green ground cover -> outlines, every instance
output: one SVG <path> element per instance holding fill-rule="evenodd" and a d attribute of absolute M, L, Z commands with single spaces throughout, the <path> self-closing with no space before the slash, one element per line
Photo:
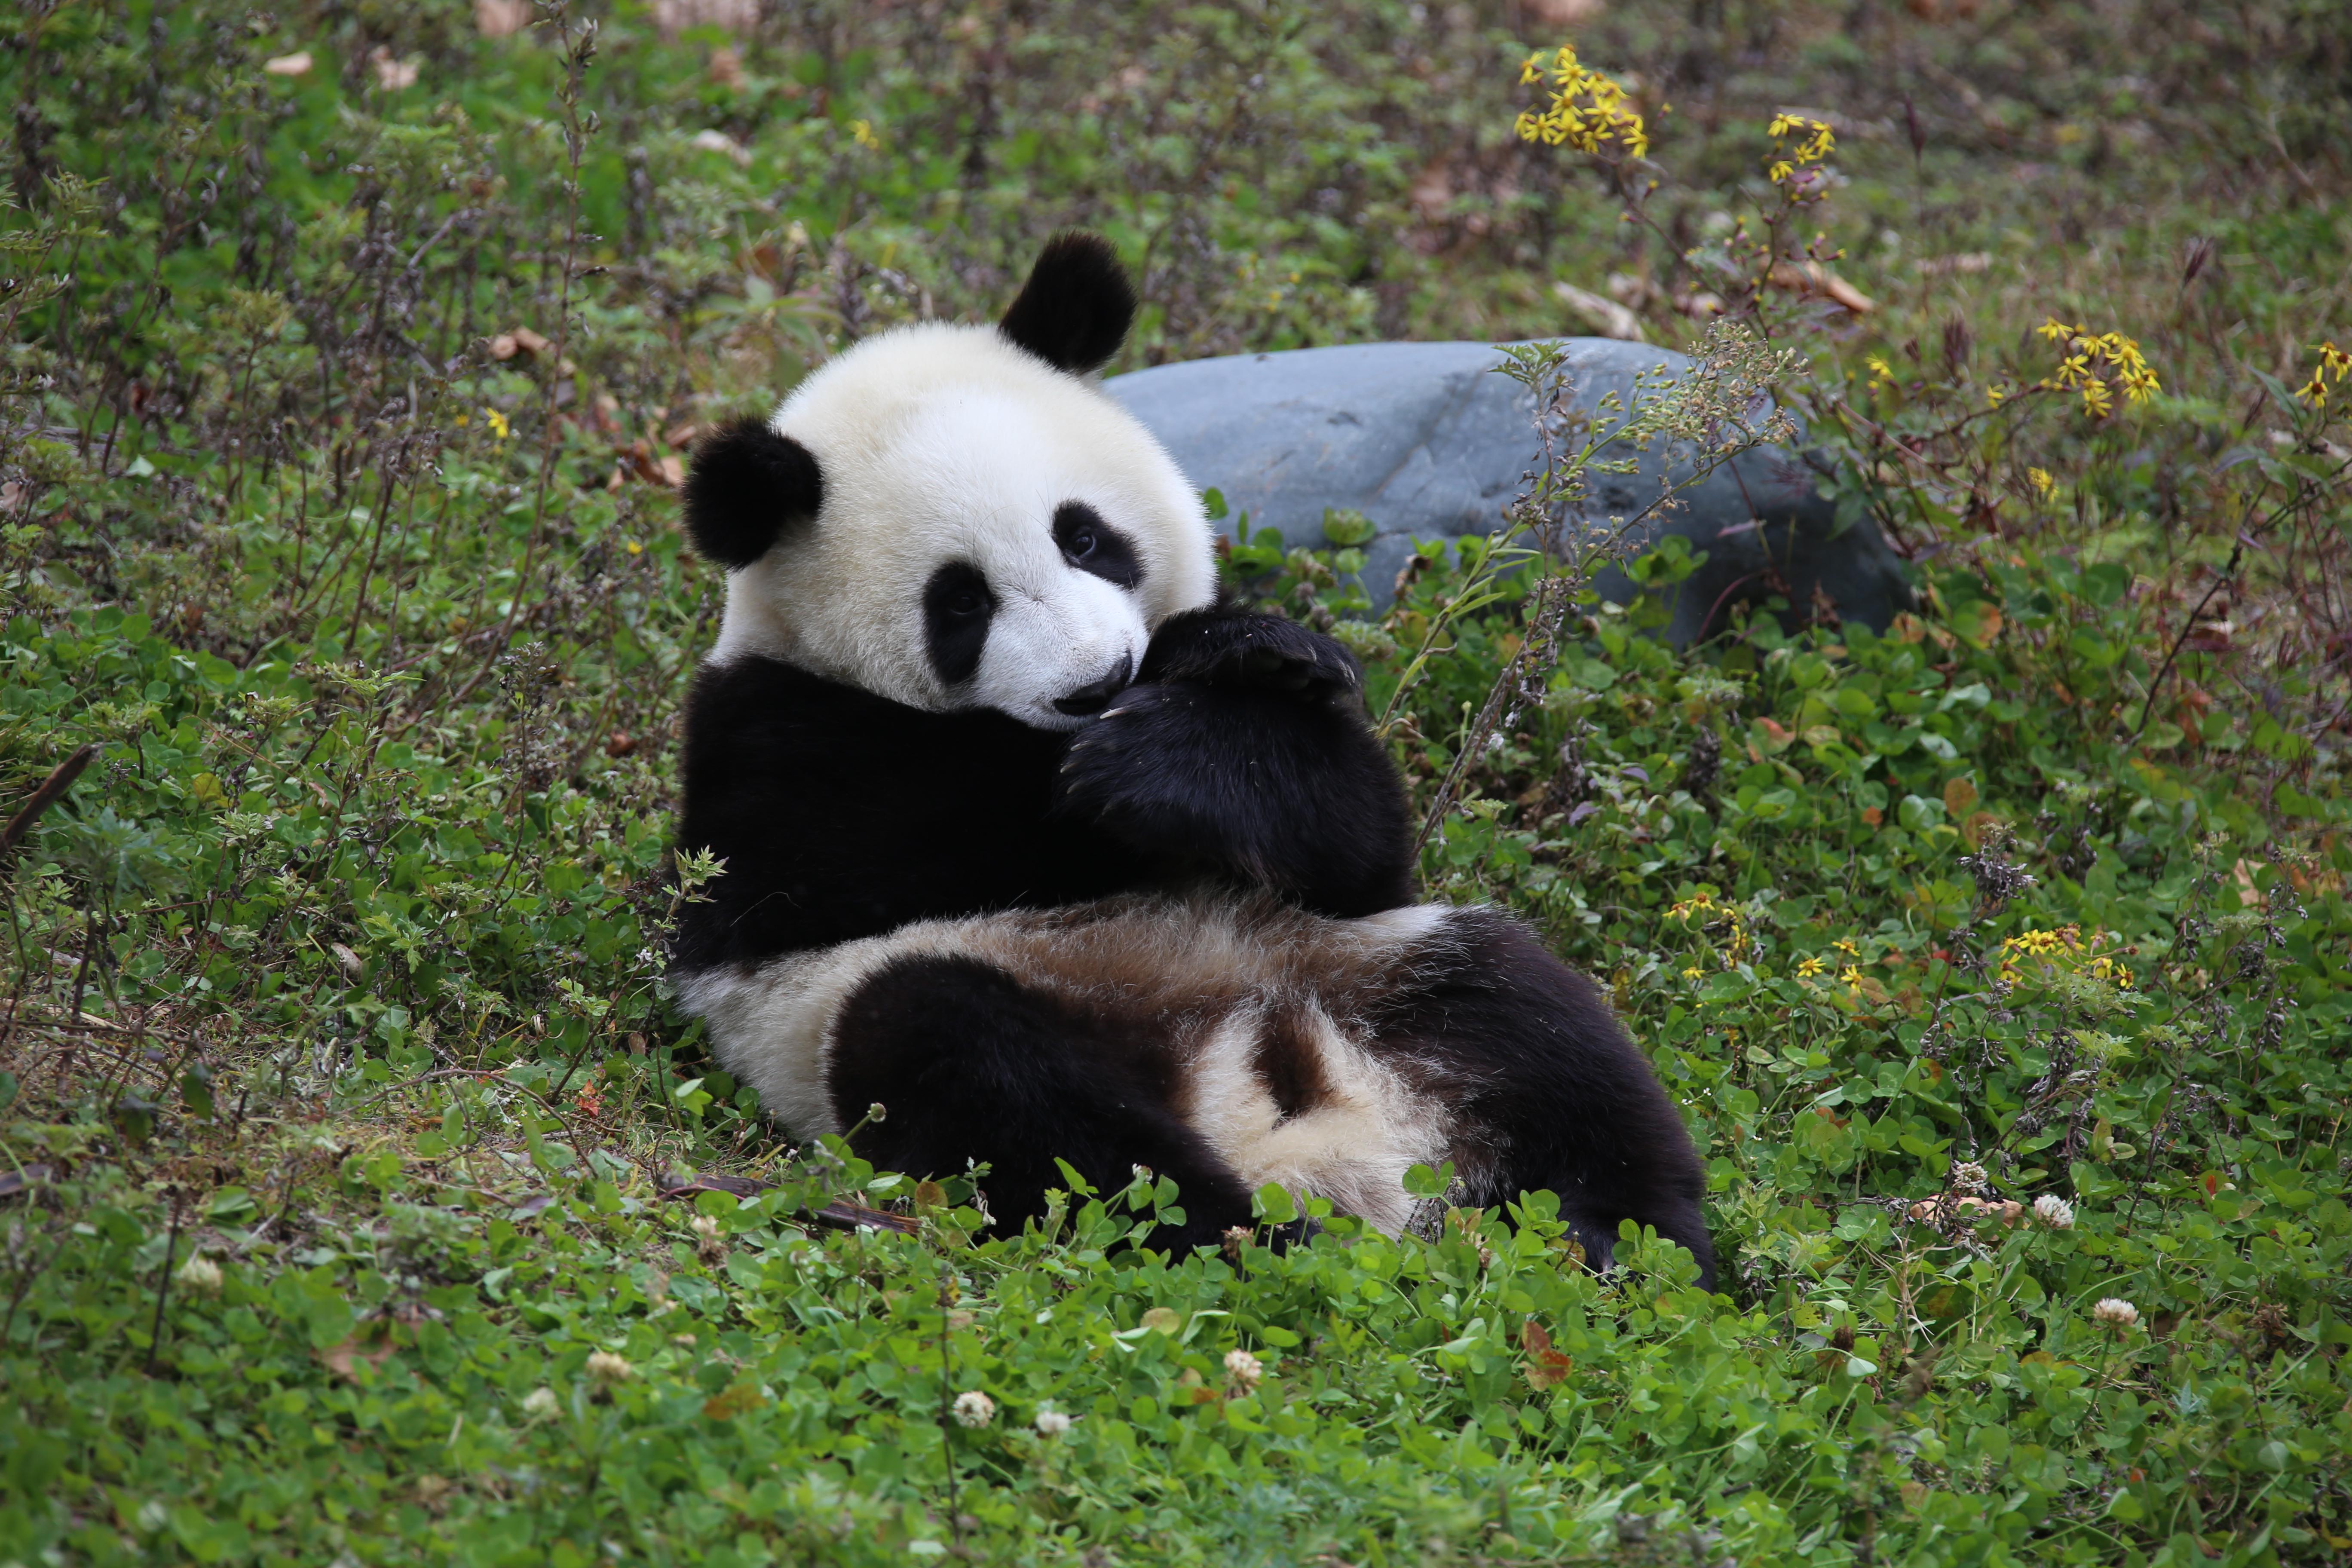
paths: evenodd
<path fill-rule="evenodd" d="M 42 4 L 7 17 L 0 95 L 16 106 L 0 294 L 0 800 L 12 813 L 78 748 L 96 748 L 64 797 L 9 830 L 0 1064 L 0 1563 L 1023 1562 L 2329 1563 L 2352 1551 L 2352 1234 L 2342 1121 L 2352 1093 L 2346 400 L 2320 345 L 2352 342 L 2344 118 L 2352 34 L 2332 5 L 813 5 L 527 12 L 504 6 Z M 1801 360 L 1780 391 L 1843 464 L 1843 498 L 1913 556 L 1921 606 L 1885 633 L 1762 606 L 1686 654 L 1641 635 L 1652 611 L 1548 598 L 1530 570 L 1432 558 L 1380 618 L 1352 592 L 1345 517 L 1324 552 L 1236 551 L 1255 592 L 1352 641 L 1430 822 L 1431 895 L 1507 902 L 1610 987 L 1704 1145 L 1724 1281 L 1707 1297 L 1680 1251 L 1636 1237 L 1606 1279 L 1574 1268 L 1545 1197 L 1394 1241 L 1334 1221 L 1310 1247 L 1163 1260 L 1119 1244 L 1171 1191 L 1076 1194 L 1052 1226 L 1003 1237 L 944 1187 L 781 1146 L 661 994 L 675 710 L 717 614 L 717 574 L 682 552 L 672 486 L 691 428 L 769 398 L 845 341 L 922 314 L 984 319 L 1053 227 L 1112 235 L 1152 301 L 1127 363 L 1383 336 L 1517 338 L 1576 330 L 1556 281 L 1624 301 L 1654 341 L 1703 347 L 1709 300 Z M 1519 61 L 1570 37 L 1645 119 L 1647 162 L 1517 141 Z M 1780 111 L 1833 130 L 1833 148 L 1771 171 Z M 889 1209 L 912 1234 L 811 1225 L 828 1200 Z M 661 1194 L 689 1172 L 760 1175 L 770 1193 Z"/>

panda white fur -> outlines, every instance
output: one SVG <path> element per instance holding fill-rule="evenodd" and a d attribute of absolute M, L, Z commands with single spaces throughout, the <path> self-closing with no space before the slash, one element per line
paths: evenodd
<path fill-rule="evenodd" d="M 1410 821 L 1400 779 L 1364 721 L 1359 666 L 1340 646 L 1299 626 L 1220 602 L 1210 530 L 1192 488 L 1151 436 L 1092 382 L 1131 321 L 1135 298 L 1105 243 L 1079 234 L 1053 241 L 999 325 L 908 327 L 862 342 L 811 376 L 770 418 L 728 426 L 698 447 L 686 490 L 687 525 L 698 552 L 730 569 L 724 624 L 689 698 L 679 848 L 717 853 L 727 869 L 681 917 L 672 976 L 721 1060 L 795 1136 L 843 1131 L 880 1101 L 887 1116 L 857 1131 L 858 1152 L 886 1168 L 941 1174 L 985 1161 L 990 1207 L 1003 1226 L 1041 1212 L 1060 1156 L 1098 1186 L 1118 1186 L 1138 1163 L 1178 1180 L 1187 1219 L 1153 1239 L 1181 1248 L 1249 1223 L 1250 1193 L 1275 1181 L 1394 1233 L 1414 1218 L 1401 1180 L 1413 1163 L 1454 1162 L 1460 1201 L 1490 1205 L 1548 1187 L 1596 1264 L 1630 1216 L 1689 1247 L 1712 1281 L 1698 1165 L 1678 1115 L 1592 986 L 1500 912 L 1414 902 Z"/>

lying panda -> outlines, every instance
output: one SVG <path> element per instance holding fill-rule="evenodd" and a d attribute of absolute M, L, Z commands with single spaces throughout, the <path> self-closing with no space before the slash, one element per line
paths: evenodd
<path fill-rule="evenodd" d="M 1488 1206 L 1549 1187 L 1592 1262 L 1604 1266 L 1628 1216 L 1689 1247 L 1712 1282 L 1700 1169 L 1679 1116 L 1592 986 L 1498 911 L 1415 903 L 1409 808 L 1393 766 L 1366 725 L 1357 662 L 1324 636 L 1221 601 L 1201 500 L 1159 444 L 1091 378 L 1123 342 L 1136 300 L 1107 244 L 1076 234 L 1051 242 L 999 326 L 908 326 L 862 342 L 816 372 L 768 419 L 731 424 L 699 444 L 685 489 L 686 525 L 698 552 L 730 570 L 722 627 L 688 700 L 679 848 L 720 856 L 725 870 L 681 916 L 672 977 L 721 1062 L 798 1138 L 855 1127 L 857 1152 L 883 1168 L 944 1174 L 985 1161 L 984 1193 L 1000 1226 L 1042 1213 L 1059 1155 L 1097 1187 L 1121 1186 L 1139 1163 L 1178 1181 L 1186 1222 L 1154 1241 L 1189 1248 L 1250 1222 L 1252 1192 L 1275 1182 L 1395 1234 L 1417 1217 L 1401 1180 L 1415 1163 L 1454 1162 L 1456 1201 Z"/>

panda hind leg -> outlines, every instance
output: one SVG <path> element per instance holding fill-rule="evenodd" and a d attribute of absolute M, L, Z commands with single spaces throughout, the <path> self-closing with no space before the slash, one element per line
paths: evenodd
<path fill-rule="evenodd" d="M 1483 1144 L 1490 1158 L 1472 1161 L 1475 1201 L 1490 1205 L 1516 1200 L 1521 1191 L 1549 1189 L 1560 1199 L 1560 1212 L 1596 1270 L 1611 1267 L 1622 1221 L 1629 1218 L 1688 1248 L 1700 1268 L 1699 1284 L 1714 1289 L 1717 1263 L 1703 1213 L 1704 1171 L 1677 1110 L 1592 983 L 1561 963 L 1517 924 L 1489 911 L 1465 910 L 1450 917 L 1456 956 L 1380 1026 L 1379 1034 L 1431 1052 L 1456 1084 L 1473 1086 L 1465 1098 L 1465 1152 Z"/>
<path fill-rule="evenodd" d="M 1217 1245 L 1228 1226 L 1251 1225 L 1250 1194 L 1220 1157 L 1168 1108 L 1167 1086 L 1154 1060 L 1091 1018 L 980 959 L 909 956 L 885 965 L 848 996 L 834 1026 L 828 1089 L 841 1125 L 856 1126 L 877 1102 L 886 1113 L 856 1133 L 852 1147 L 877 1167 L 919 1175 L 954 1175 L 974 1160 L 991 1167 L 981 1184 L 1000 1231 L 1015 1234 L 1026 1219 L 1045 1215 L 1046 1190 L 1066 1185 L 1055 1157 L 1065 1160 L 1100 1193 L 1127 1185 L 1137 1163 L 1176 1181 L 1186 1223 L 1159 1227 L 1149 1243 L 1182 1255 L 1197 1245 Z"/>

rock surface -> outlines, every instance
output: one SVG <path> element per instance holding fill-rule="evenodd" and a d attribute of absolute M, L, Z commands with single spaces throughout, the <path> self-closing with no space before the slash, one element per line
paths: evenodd
<path fill-rule="evenodd" d="M 1156 433 L 1196 486 L 1221 489 L 1234 518 L 1246 511 L 1253 531 L 1274 525 L 1290 546 L 1322 546 L 1326 508 L 1360 510 L 1376 525 L 1361 579 L 1376 606 L 1385 606 L 1414 541 L 1493 531 L 1538 457 L 1529 393 L 1492 369 L 1501 356 L 1482 342 L 1393 342 L 1233 356 L 1160 366 L 1107 380 L 1104 386 Z M 1867 519 L 1842 531 L 1804 458 L 1779 448 L 1760 448 L 1718 467 L 1634 531 L 1643 548 L 1672 532 L 1707 560 L 1670 595 L 1668 637 L 1678 644 L 1698 638 L 1735 603 L 1782 593 L 1801 615 L 1821 593 L 1843 617 L 1881 628 L 1912 600 L 1899 561 Z M 1570 403 L 1607 424 L 1617 416 L 1596 409 L 1612 391 L 1630 405 L 1640 372 L 1691 363 L 1668 350 L 1602 339 L 1569 339 Z M 1689 456 L 1619 443 L 1602 455 L 1639 459 L 1638 473 L 1592 475 L 1586 528 L 1635 514 L 1657 499 L 1662 482 L 1691 473 Z M 1626 603 L 1640 590 L 1613 567 L 1597 584 L 1609 598 Z"/>

